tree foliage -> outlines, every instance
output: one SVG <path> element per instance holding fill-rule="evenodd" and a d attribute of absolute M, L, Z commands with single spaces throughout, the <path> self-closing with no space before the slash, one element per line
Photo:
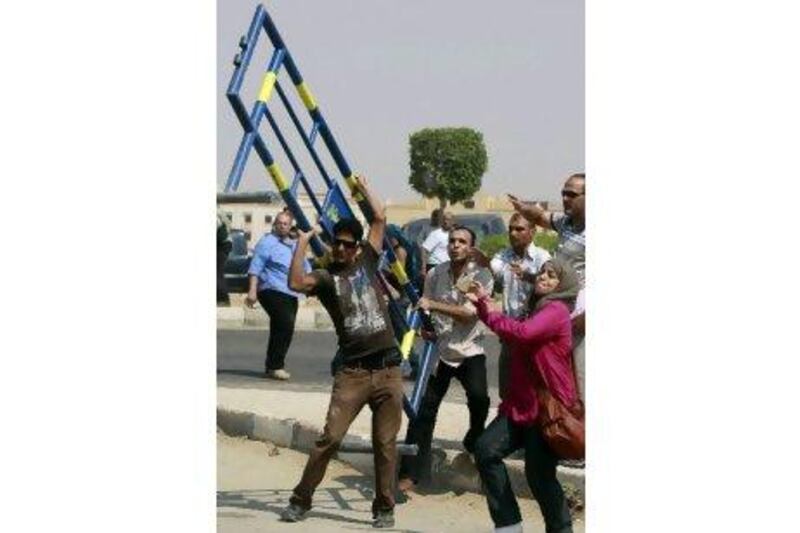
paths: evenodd
<path fill-rule="evenodd" d="M 452 204 L 470 199 L 481 188 L 481 179 L 487 169 L 488 158 L 482 134 L 470 128 L 427 128 L 411 134 L 409 138 L 410 150 L 410 173 L 409 182 L 414 189 L 428 198 L 438 198 L 443 209 L 448 202 Z"/>
<path fill-rule="evenodd" d="M 493 235 L 485 237 L 479 242 L 478 247 L 486 256 L 490 258 L 496 253 L 501 250 L 509 247 L 510 244 L 507 233 L 500 235 Z M 534 244 L 539 247 L 544 249 L 553 254 L 558 246 L 558 234 L 554 231 L 550 230 L 538 229 L 534 236 Z"/>

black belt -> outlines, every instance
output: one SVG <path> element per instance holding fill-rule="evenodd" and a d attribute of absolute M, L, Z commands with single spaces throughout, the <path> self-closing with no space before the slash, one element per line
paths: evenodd
<path fill-rule="evenodd" d="M 399 352 L 395 347 L 390 349 L 372 353 L 365 356 L 350 360 L 344 362 L 344 366 L 348 368 L 358 368 L 368 370 L 376 370 L 398 366 L 402 358 Z"/>

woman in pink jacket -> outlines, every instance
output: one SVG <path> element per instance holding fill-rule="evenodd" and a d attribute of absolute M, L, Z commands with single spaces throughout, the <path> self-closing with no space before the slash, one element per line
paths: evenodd
<path fill-rule="evenodd" d="M 475 460 L 485 488 L 489 510 L 497 532 L 522 532 L 522 520 L 503 459 L 518 449 L 524 447 L 526 478 L 543 514 L 547 533 L 572 533 L 571 519 L 562 488 L 556 477 L 557 458 L 544 441 L 536 422 L 539 410 L 536 388 L 545 387 L 566 406 L 572 406 L 578 398 L 572 367 L 572 339 L 570 315 L 580 287 L 577 275 L 571 266 L 555 258 L 543 265 L 536 278 L 529 305 L 530 313 L 526 318 L 516 319 L 490 309 L 489 295 L 478 283 L 470 286 L 467 296 L 476 306 L 479 318 L 511 348 L 509 393 L 498 408 L 498 415 L 482 434 L 475 446 Z"/>

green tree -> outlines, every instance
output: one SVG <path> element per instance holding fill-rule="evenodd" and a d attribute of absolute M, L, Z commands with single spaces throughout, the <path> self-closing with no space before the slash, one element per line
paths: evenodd
<path fill-rule="evenodd" d="M 479 242 L 478 247 L 486 256 L 490 258 L 499 251 L 510 246 L 510 242 L 506 233 L 501 235 L 493 235 L 485 237 Z M 558 235 L 555 231 L 538 229 L 534 237 L 534 244 L 539 247 L 544 249 L 553 254 L 558 246 Z"/>
<path fill-rule="evenodd" d="M 410 150 L 410 173 L 409 182 L 414 189 L 428 198 L 438 198 L 442 210 L 446 207 L 448 202 L 452 204 L 470 199 L 481 188 L 481 179 L 488 167 L 488 159 L 482 133 L 469 128 L 427 128 L 411 134 L 409 138 Z"/>

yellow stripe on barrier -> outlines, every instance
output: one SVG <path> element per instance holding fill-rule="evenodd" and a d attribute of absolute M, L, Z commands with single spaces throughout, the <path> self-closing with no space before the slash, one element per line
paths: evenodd
<path fill-rule="evenodd" d="M 365 199 L 361 193 L 357 188 L 357 183 L 354 173 L 344 178 L 351 191 L 353 197 L 357 203 Z"/>
<path fill-rule="evenodd" d="M 405 272 L 403 266 L 399 263 L 400 262 L 396 260 L 389 265 L 392 271 L 401 285 L 406 285 L 409 280 Z"/>
<path fill-rule="evenodd" d="M 416 332 L 414 330 L 410 330 L 405 333 L 402 340 L 400 349 L 403 359 L 408 359 L 414 342 Z"/>
<path fill-rule="evenodd" d="M 266 103 L 270 97 L 277 78 L 277 74 L 272 71 L 268 71 L 265 76 L 260 90 L 258 96 L 257 100 Z"/>
<path fill-rule="evenodd" d="M 306 82 L 304 81 L 296 86 L 298 93 L 305 105 L 309 111 L 313 110 L 317 108 L 317 104 Z"/>
<path fill-rule="evenodd" d="M 268 166 L 267 169 L 279 191 L 283 191 L 288 189 L 289 185 L 286 179 L 276 161 L 274 163 Z"/>

